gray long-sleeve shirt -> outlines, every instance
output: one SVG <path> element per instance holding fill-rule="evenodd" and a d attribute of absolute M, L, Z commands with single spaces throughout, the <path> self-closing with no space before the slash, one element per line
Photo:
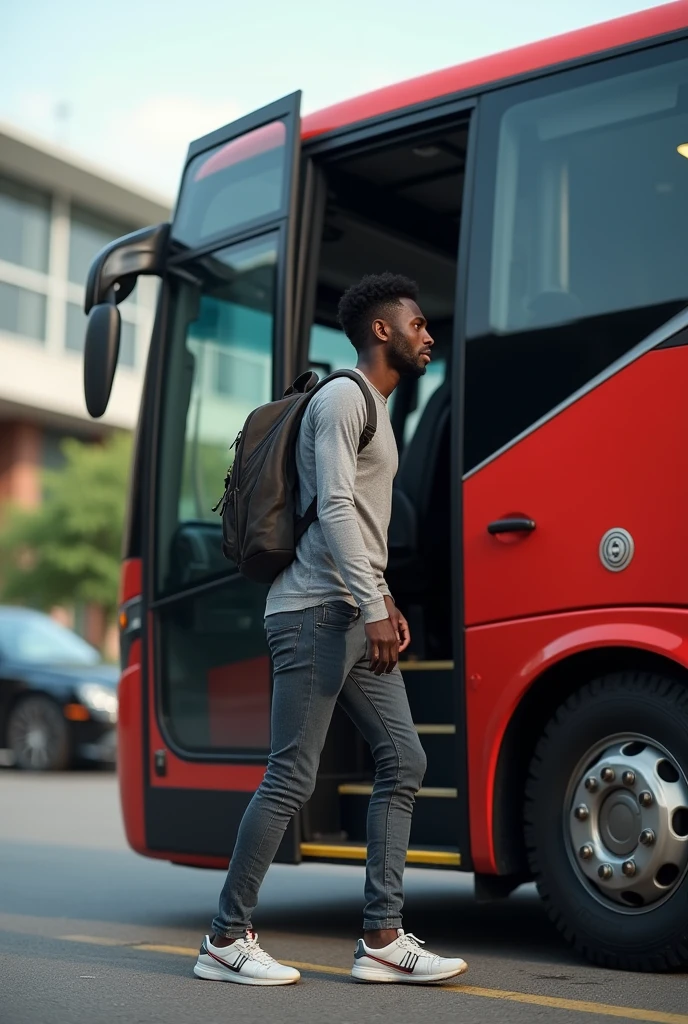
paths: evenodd
<path fill-rule="evenodd" d="M 298 514 L 303 515 L 317 492 L 318 498 L 318 520 L 311 525 L 298 546 L 295 560 L 275 579 L 268 596 L 265 615 L 300 610 L 340 599 L 359 606 L 365 622 L 379 621 L 389 616 L 383 598 L 390 593 L 384 578 L 388 558 L 387 538 L 391 509 L 393 479 L 398 467 L 398 453 L 385 398 L 365 379 L 377 405 L 377 428 L 373 440 L 359 455 L 358 446 L 366 421 L 366 403 L 359 387 L 353 380 L 338 377 L 319 391 L 308 405 L 297 440 L 296 459 L 299 483 Z"/>

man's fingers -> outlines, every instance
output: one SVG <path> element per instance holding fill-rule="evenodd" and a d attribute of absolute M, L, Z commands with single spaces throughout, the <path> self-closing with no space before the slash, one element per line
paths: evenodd
<path fill-rule="evenodd" d="M 399 644 L 395 640 L 394 642 L 390 641 L 386 654 L 386 664 L 384 670 L 386 674 L 390 674 L 396 666 L 398 659 Z"/>
<path fill-rule="evenodd" d="M 399 621 L 400 642 L 399 651 L 400 654 L 404 652 L 409 646 L 411 641 L 410 630 L 407 621 L 402 617 Z"/>

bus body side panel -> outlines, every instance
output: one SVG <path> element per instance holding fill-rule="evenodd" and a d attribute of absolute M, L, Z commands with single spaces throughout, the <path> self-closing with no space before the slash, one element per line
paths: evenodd
<path fill-rule="evenodd" d="M 684 528 L 688 501 L 688 474 L 682 470 L 688 443 L 688 415 L 684 414 L 688 389 L 688 346 L 650 351 L 609 378 L 466 479 L 464 489 L 465 613 L 467 627 L 568 610 L 623 605 L 688 606 L 688 587 L 684 566 L 688 563 L 688 531 Z M 623 528 L 632 535 L 636 551 L 626 570 L 611 572 L 601 563 L 600 544 L 609 529 Z M 513 516 L 527 517 L 537 524 L 532 533 L 506 533 L 498 537 L 487 534 L 489 523 Z"/>
<path fill-rule="evenodd" d="M 496 871 L 492 837 L 492 789 L 500 742 L 514 709 L 543 669 L 570 651 L 608 645 L 638 646 L 686 663 L 685 639 L 688 631 L 688 580 L 688 532 L 685 528 L 688 483 L 683 463 L 688 446 L 688 416 L 684 413 L 688 388 L 688 346 L 651 351 L 590 391 L 464 481 L 464 541 L 467 707 L 472 848 L 477 870 Z M 603 564 L 600 544 L 608 530 L 627 529 L 634 541 L 634 555 L 623 571 L 612 571 Z M 488 534 L 488 523 L 513 516 L 532 518 L 537 526 L 531 533 Z"/>
<path fill-rule="evenodd" d="M 495 873 L 499 871 L 494 832 L 495 806 L 495 774 L 504 734 L 522 698 L 545 670 L 563 662 L 571 655 L 604 648 L 632 648 L 655 653 L 688 669 L 688 611 L 654 608 L 617 608 L 568 613 L 479 627 L 467 631 L 467 699 L 469 771 L 469 803 L 471 811 L 471 848 L 476 872 Z"/>
<path fill-rule="evenodd" d="M 121 806 L 126 836 L 131 847 L 138 853 L 146 854 L 146 846 L 143 791 L 144 785 L 144 755 L 142 711 L 142 660 L 141 643 L 140 639 L 133 643 L 130 650 L 128 664 L 121 676 L 118 691 L 119 698 L 118 721 L 118 760 L 117 764 Z"/>

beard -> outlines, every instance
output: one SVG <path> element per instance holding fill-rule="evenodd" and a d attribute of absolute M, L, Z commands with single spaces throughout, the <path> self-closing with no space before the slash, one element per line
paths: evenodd
<path fill-rule="evenodd" d="M 420 354 L 416 351 L 411 343 L 401 331 L 395 328 L 387 346 L 387 360 L 390 367 L 395 370 L 403 377 L 419 378 L 426 373 L 427 364 L 421 361 Z"/>

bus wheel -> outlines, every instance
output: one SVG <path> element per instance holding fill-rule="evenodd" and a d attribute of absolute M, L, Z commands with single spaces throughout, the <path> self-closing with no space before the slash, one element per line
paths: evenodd
<path fill-rule="evenodd" d="M 531 762 L 525 801 L 525 837 L 530 865 L 540 894 L 556 927 L 579 952 L 594 962 L 610 968 L 657 971 L 688 965 L 688 687 L 658 675 L 628 672 L 598 679 L 573 694 L 557 710 L 540 739 Z"/>

